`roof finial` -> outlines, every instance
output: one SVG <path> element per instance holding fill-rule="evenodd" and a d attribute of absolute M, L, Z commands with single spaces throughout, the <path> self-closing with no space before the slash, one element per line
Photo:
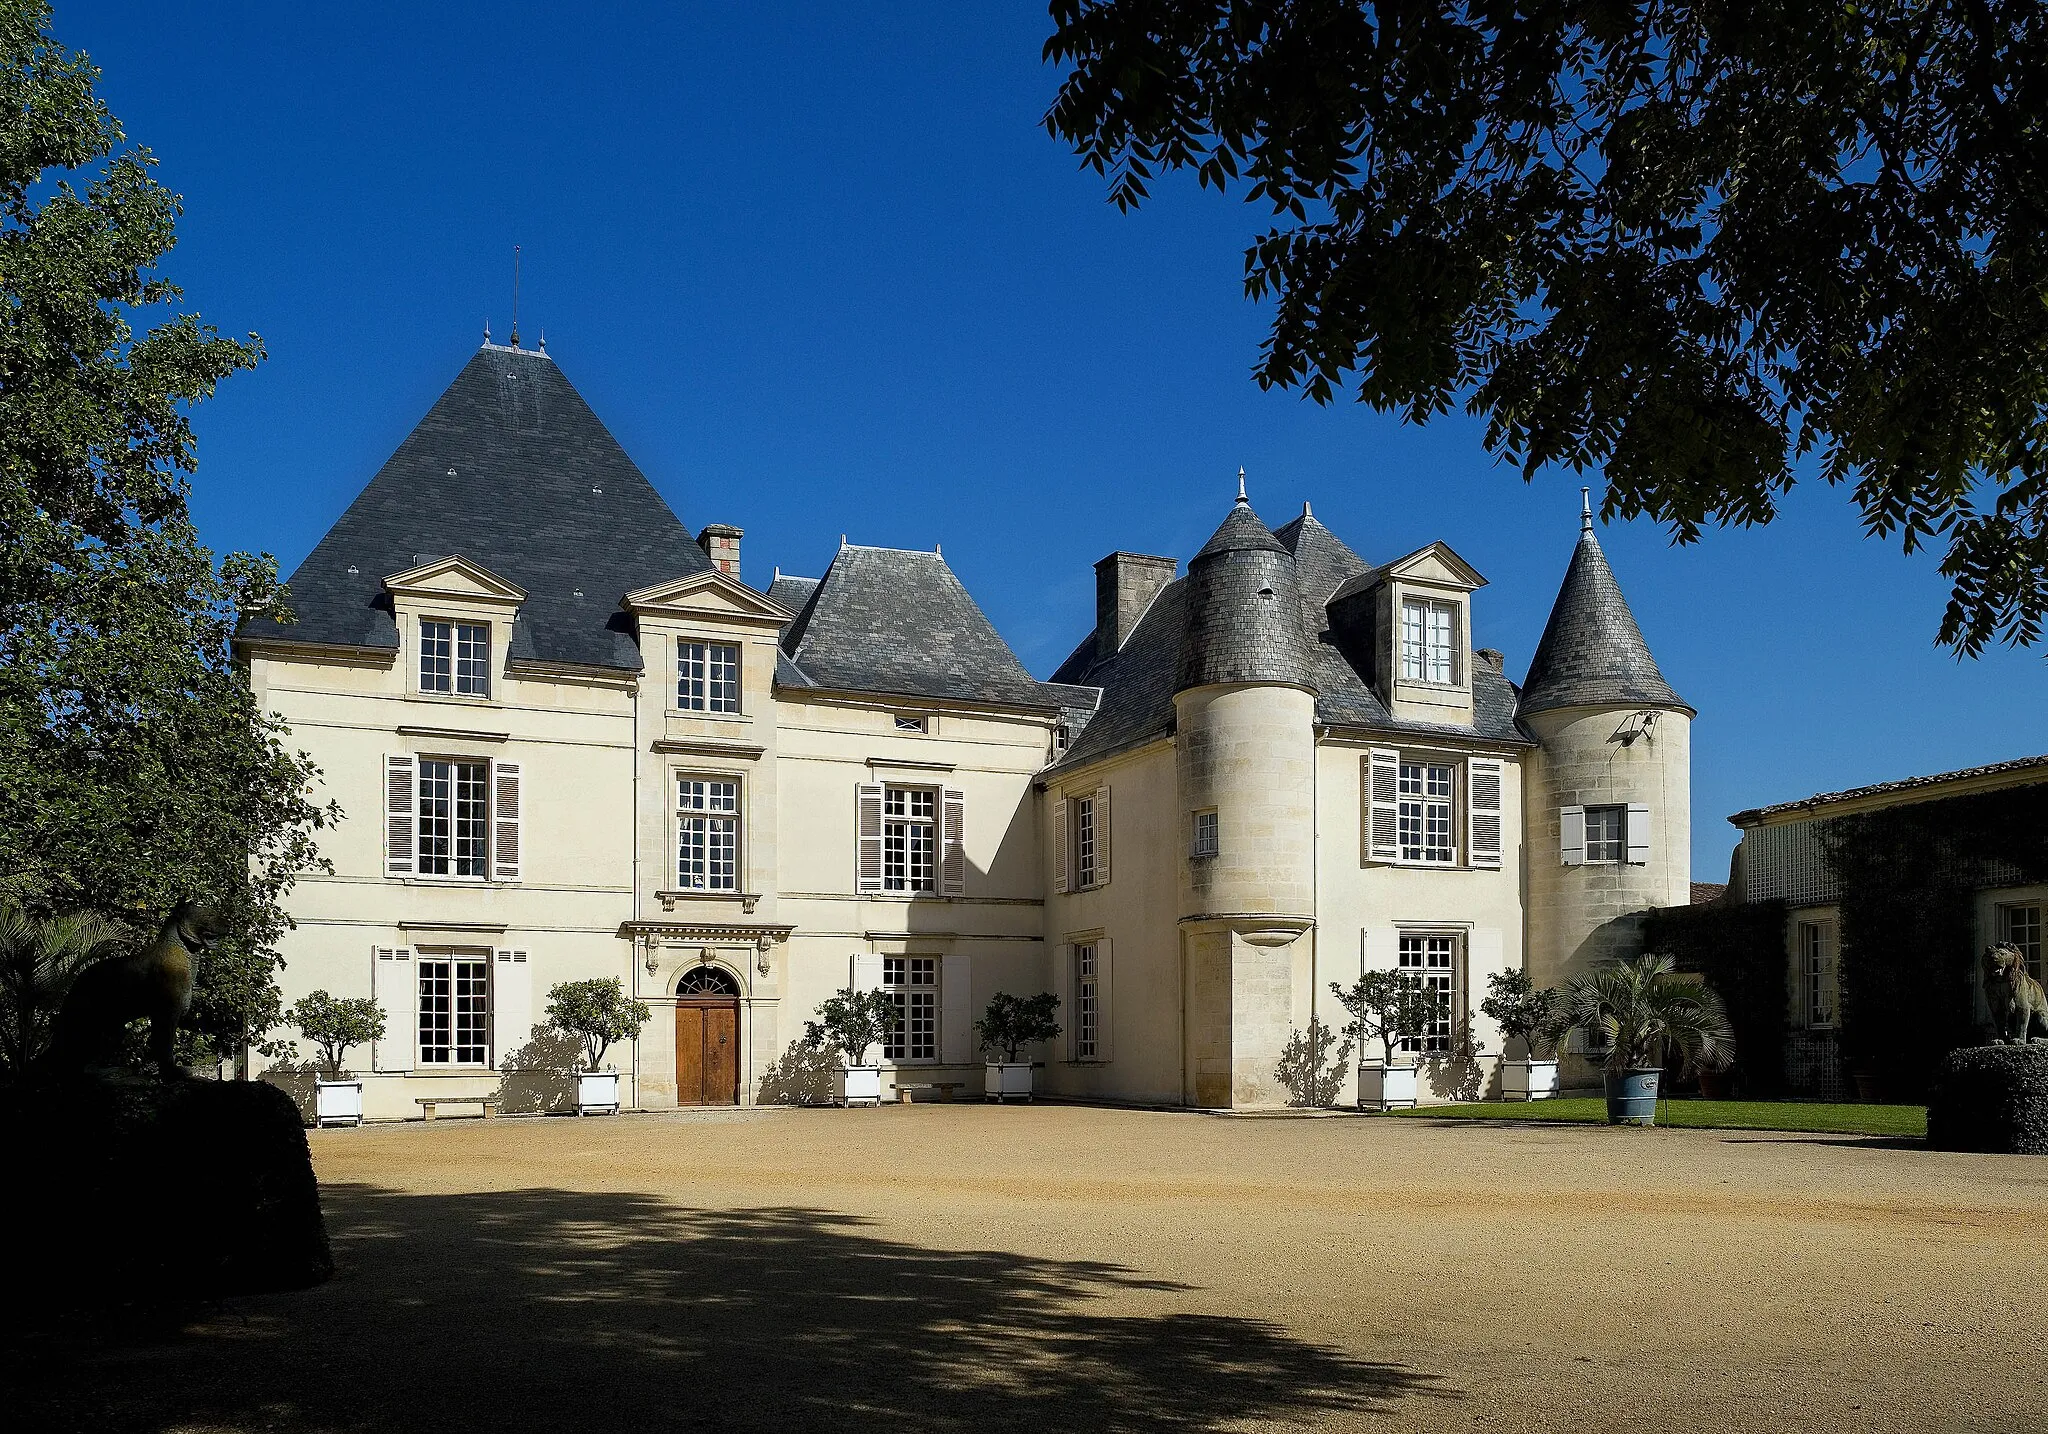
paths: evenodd
<path fill-rule="evenodd" d="M 1593 518 L 1590 503 L 1590 487 L 1582 487 L 1582 522 L 1581 529 L 1582 533 L 1591 533 L 1593 529 Z"/>
<path fill-rule="evenodd" d="M 510 346 L 515 349 L 519 348 L 518 314 L 520 279 L 520 260 L 521 246 L 515 245 L 514 251 L 515 265 L 512 320 L 510 335 Z"/>
<path fill-rule="evenodd" d="M 485 317 L 483 331 L 483 342 L 487 347 L 491 341 L 491 334 L 488 317 Z"/>
<path fill-rule="evenodd" d="M 546 352 L 546 341 L 544 329 L 539 339 L 538 350 L 543 356 Z"/>
<path fill-rule="evenodd" d="M 1309 500 L 1304 499 L 1303 518 L 1308 519 L 1313 517 L 1312 508 Z"/>
<path fill-rule="evenodd" d="M 1245 470 L 1241 465 L 1238 475 L 1239 480 L 1236 504 L 1248 505 L 1248 498 L 1246 488 L 1246 481 Z"/>

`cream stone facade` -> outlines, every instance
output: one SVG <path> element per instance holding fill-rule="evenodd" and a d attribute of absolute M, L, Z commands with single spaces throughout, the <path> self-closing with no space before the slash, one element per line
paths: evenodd
<path fill-rule="evenodd" d="M 1641 910 L 1687 899 L 1690 711 L 1662 680 L 1586 522 L 1548 628 L 1521 689 L 1470 638 L 1485 579 L 1442 542 L 1375 568 L 1309 515 L 1269 531 L 1242 496 L 1183 576 L 1174 558 L 1113 552 L 1097 566 L 1098 623 L 1049 682 L 1028 675 L 938 555 L 845 544 L 820 579 L 740 580 L 741 529 L 714 523 L 693 540 L 546 355 L 486 345 L 292 577 L 297 625 L 253 624 L 239 637 L 253 689 L 314 757 L 345 817 L 295 891 L 282 981 L 287 1002 L 315 988 L 379 1001 L 388 1036 L 354 1058 L 370 1118 L 413 1117 L 423 1099 L 491 1095 L 510 1111 L 567 1105 L 567 1046 L 544 1022 L 549 990 L 561 982 L 613 976 L 655 1013 L 641 1035 L 612 1052 L 629 1106 L 817 1099 L 822 1072 L 801 1041 L 821 1002 L 848 985 L 889 990 L 902 1015 L 883 1055 L 885 1085 L 981 1091 L 974 1021 L 995 993 L 1057 992 L 1065 1033 L 1038 1057 L 1040 1092 L 1071 1099 L 1227 1108 L 1285 1103 L 1282 1056 L 1312 1021 L 1342 1025 L 1331 985 L 1391 967 L 1446 993 L 1445 1022 L 1416 1043 L 1428 1100 L 1481 1093 L 1493 1084 L 1501 1039 L 1475 1011 L 1491 974 L 1527 965 L 1546 984 L 1631 947 Z"/>

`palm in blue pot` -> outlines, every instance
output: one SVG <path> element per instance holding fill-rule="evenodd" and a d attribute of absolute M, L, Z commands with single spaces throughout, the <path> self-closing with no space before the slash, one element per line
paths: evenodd
<path fill-rule="evenodd" d="M 1654 1124 L 1661 1072 L 1673 1053 L 1692 1066 L 1727 1066 L 1734 1054 L 1733 1032 L 1720 997 L 1694 979 L 1677 976 L 1672 956 L 1646 954 L 1629 960 L 1616 960 L 1566 982 L 1562 1000 L 1569 1026 L 1600 1037 L 1606 1048 L 1607 1113 L 1610 1123 Z"/>

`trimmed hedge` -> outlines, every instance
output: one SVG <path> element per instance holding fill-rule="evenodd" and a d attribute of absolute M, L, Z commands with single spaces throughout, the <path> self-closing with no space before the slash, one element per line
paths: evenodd
<path fill-rule="evenodd" d="M 1653 909 L 1644 920 L 1644 951 L 1673 956 L 1680 972 L 1695 973 L 1724 1001 L 1735 1036 L 1735 1073 L 1741 1093 L 1751 1099 L 1773 1099 L 1785 1093 L 1786 954 L 1785 939 L 1787 908 L 1781 900 L 1747 904 L 1721 904 Z"/>
<path fill-rule="evenodd" d="M 2018 1154 L 2048 1154 L 2048 1042 L 2023 1046 L 2003 1045 L 1967 1047 L 1949 1053 L 1934 1084 L 1928 1112 L 1928 1144 L 1935 1149 Z"/>

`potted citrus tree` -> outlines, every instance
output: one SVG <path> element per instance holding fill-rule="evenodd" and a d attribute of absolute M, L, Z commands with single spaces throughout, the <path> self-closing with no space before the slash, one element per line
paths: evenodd
<path fill-rule="evenodd" d="M 881 1066 L 867 1064 L 867 1052 L 886 1038 L 899 1016 L 895 1001 L 885 992 L 878 990 L 857 991 L 849 987 L 840 990 L 819 1006 L 820 1021 L 807 1021 L 804 1044 L 812 1050 L 829 1049 L 839 1052 L 842 1064 L 833 1074 L 834 1101 L 843 1106 L 880 1103 Z"/>
<path fill-rule="evenodd" d="M 1725 1066 L 1733 1057 L 1733 1033 L 1722 1002 L 1714 992 L 1695 981 L 1676 977 L 1672 956 L 1647 954 L 1632 959 L 1612 961 L 1568 981 L 1561 996 L 1569 1029 L 1582 1029 L 1601 1039 L 1607 1050 L 1605 1076 L 1607 1116 L 1611 1124 L 1654 1125 L 1662 1070 L 1672 1054 L 1695 1066 Z"/>
<path fill-rule="evenodd" d="M 315 1125 L 344 1124 L 359 1125 L 363 1117 L 362 1081 L 352 1078 L 344 1068 L 345 1053 L 353 1046 L 384 1039 L 387 1025 L 382 1008 L 371 998 L 337 998 L 321 989 L 300 998 L 287 1014 L 302 1036 L 319 1048 L 319 1069 L 315 1083 Z"/>
<path fill-rule="evenodd" d="M 982 1017 L 973 1024 L 983 1051 L 993 1057 L 985 1063 L 985 1098 L 1001 1102 L 1015 1096 L 1029 1101 L 1033 1093 L 1033 1063 L 1018 1058 L 1022 1047 L 1056 1039 L 1064 1030 L 1054 1017 L 1060 998 L 1048 992 L 1021 998 L 998 991 L 991 1000 Z"/>
<path fill-rule="evenodd" d="M 578 1115 L 619 1112 L 619 1074 L 615 1068 L 600 1069 L 600 1062 L 612 1043 L 636 1038 L 652 1014 L 647 1004 L 627 996 L 618 977 L 559 983 L 550 989 L 547 1011 L 548 1025 L 579 1040 L 585 1065 L 576 1074 Z"/>
<path fill-rule="evenodd" d="M 1558 992 L 1551 988 L 1536 988 L 1526 970 L 1512 969 L 1488 975 L 1488 996 L 1480 1003 L 1480 1012 L 1495 1022 L 1505 1041 L 1521 1041 L 1525 1050 L 1522 1060 L 1504 1059 L 1501 1066 L 1503 1097 L 1536 1100 L 1554 1097 L 1558 1086 L 1558 1050 L 1568 1030 Z"/>
<path fill-rule="evenodd" d="M 1342 1031 L 1361 1045 L 1374 1038 L 1382 1042 L 1383 1056 L 1381 1060 L 1360 1059 L 1358 1107 L 1383 1110 L 1412 1107 L 1417 1104 L 1418 1078 L 1414 1060 L 1396 1063 L 1396 1045 L 1421 1038 L 1436 1010 L 1438 998 L 1418 982 L 1393 970 L 1367 971 L 1349 990 L 1332 982 L 1331 989 L 1352 1019 Z"/>

